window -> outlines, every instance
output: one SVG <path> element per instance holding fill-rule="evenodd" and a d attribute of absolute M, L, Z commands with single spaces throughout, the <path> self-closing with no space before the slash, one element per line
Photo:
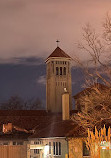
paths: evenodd
<path fill-rule="evenodd" d="M 42 141 L 40 140 L 36 141 L 35 140 L 34 144 L 42 144 Z"/>
<path fill-rule="evenodd" d="M 51 154 L 51 142 L 49 142 L 49 154 Z"/>
<path fill-rule="evenodd" d="M 59 69 L 60 68 L 56 67 L 56 75 L 59 75 Z"/>
<path fill-rule="evenodd" d="M 55 153 L 55 142 L 53 142 L 53 155 L 57 155 Z"/>
<path fill-rule="evenodd" d="M 13 145 L 16 145 L 16 142 L 13 142 Z"/>
<path fill-rule="evenodd" d="M 53 65 L 53 74 L 54 72 L 54 63 Z"/>
<path fill-rule="evenodd" d="M 86 144 L 87 143 L 83 142 L 83 156 L 90 156 L 90 153 L 86 146 Z"/>
<path fill-rule="evenodd" d="M 3 145 L 9 145 L 9 143 L 8 142 L 4 142 Z"/>
<path fill-rule="evenodd" d="M 64 75 L 66 75 L 66 67 L 64 67 Z"/>
<path fill-rule="evenodd" d="M 66 88 L 66 82 L 64 83 L 65 85 Z"/>
<path fill-rule="evenodd" d="M 13 145 L 23 145 L 23 142 L 13 142 Z"/>
<path fill-rule="evenodd" d="M 23 145 L 23 142 L 17 142 L 17 145 Z"/>
<path fill-rule="evenodd" d="M 70 65 L 68 61 L 68 63 L 68 74 L 69 72 Z"/>
<path fill-rule="evenodd" d="M 59 141 L 59 155 L 61 155 L 61 143 Z"/>
<path fill-rule="evenodd" d="M 40 154 L 40 149 L 34 149 L 34 154 Z"/>
<path fill-rule="evenodd" d="M 53 142 L 53 155 L 61 155 L 61 143 L 59 142 Z"/>
<path fill-rule="evenodd" d="M 60 75 L 62 75 L 62 67 L 60 67 Z"/>

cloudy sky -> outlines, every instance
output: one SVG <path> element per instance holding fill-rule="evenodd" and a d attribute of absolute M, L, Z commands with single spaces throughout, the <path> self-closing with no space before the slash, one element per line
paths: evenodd
<path fill-rule="evenodd" d="M 82 27 L 87 23 L 89 23 L 99 31 L 104 20 L 107 12 L 111 13 L 111 0 L 0 0 L 0 72 L 1 76 L 0 83 L 0 101 L 6 99 L 12 95 L 16 94 L 27 97 L 37 96 L 45 100 L 45 67 L 44 60 L 56 47 L 56 39 L 60 40 L 59 46 L 67 53 L 72 56 L 78 54 L 75 44 L 78 41 L 82 39 Z M 75 93 L 81 89 L 77 86 L 82 84 L 81 78 L 81 74 L 77 71 L 73 69 L 73 92 Z M 86 59 L 88 57 L 84 55 Z"/>
<path fill-rule="evenodd" d="M 0 59 L 4 59 L 18 57 L 27 57 L 29 56 L 46 57 L 55 49 L 56 45 L 56 39 L 59 39 L 61 41 L 60 45 L 63 49 L 71 54 L 75 54 L 75 43 L 81 39 L 81 35 L 82 31 L 81 29 L 86 23 L 90 22 L 94 27 L 99 28 L 103 21 L 105 17 L 106 12 L 110 12 L 111 8 L 111 0 L 0 0 Z"/>

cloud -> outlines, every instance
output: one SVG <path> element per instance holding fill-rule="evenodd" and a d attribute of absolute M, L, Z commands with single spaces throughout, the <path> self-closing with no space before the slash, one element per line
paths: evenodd
<path fill-rule="evenodd" d="M 56 39 L 60 39 L 60 47 L 72 56 L 76 52 L 74 44 L 77 40 L 81 40 L 81 29 L 84 24 L 89 21 L 98 27 L 101 22 L 101 19 L 105 16 L 106 11 L 111 10 L 111 1 L 107 0 L 103 0 L 99 1 L 95 0 L 85 0 L 83 3 L 83 0 L 73 1 L 75 0 L 53 0 L 55 1 L 49 0 L 0 0 L 0 57 L 7 59 L 11 58 L 16 57 L 18 58 L 22 56 L 29 57 L 27 56 L 46 57 L 55 49 L 56 45 Z"/>
<path fill-rule="evenodd" d="M 12 64 L 21 65 L 19 64 L 26 65 L 44 65 L 45 64 L 45 60 L 43 58 L 37 57 L 39 58 L 32 56 L 30 57 L 17 57 L 4 59 L 0 58 L 0 64 Z"/>
<path fill-rule="evenodd" d="M 39 84 L 46 85 L 46 78 L 43 74 L 43 76 L 40 76 L 37 80 L 38 85 Z"/>

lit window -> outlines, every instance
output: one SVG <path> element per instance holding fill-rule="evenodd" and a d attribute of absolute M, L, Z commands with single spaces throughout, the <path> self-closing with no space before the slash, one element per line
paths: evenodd
<path fill-rule="evenodd" d="M 53 155 L 61 155 L 61 143 L 59 142 L 53 142 Z"/>

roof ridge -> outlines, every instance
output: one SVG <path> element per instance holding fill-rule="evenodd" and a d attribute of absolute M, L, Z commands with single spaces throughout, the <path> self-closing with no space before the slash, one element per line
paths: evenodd
<path fill-rule="evenodd" d="M 70 58 L 70 59 L 72 58 L 59 47 L 57 47 L 48 57 L 46 60 L 46 61 L 50 58 L 58 57 L 62 58 L 60 57 L 66 58 Z"/>

